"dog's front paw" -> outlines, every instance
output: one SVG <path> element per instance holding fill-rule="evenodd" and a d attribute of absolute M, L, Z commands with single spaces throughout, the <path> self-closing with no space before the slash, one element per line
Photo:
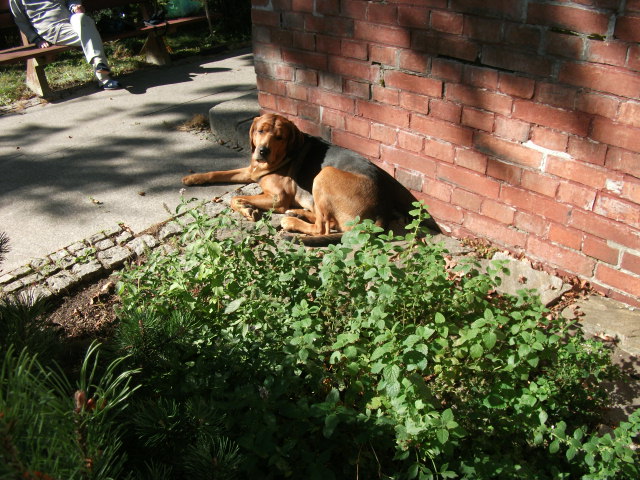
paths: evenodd
<path fill-rule="evenodd" d="M 193 175 L 189 175 L 182 178 L 182 183 L 187 186 L 190 186 L 199 184 L 198 179 L 198 174 L 191 174 Z"/>
<path fill-rule="evenodd" d="M 298 231 L 297 226 L 299 222 L 299 219 L 293 216 L 286 216 L 281 219 L 281 228 L 285 231 L 289 232 L 294 231 Z"/>

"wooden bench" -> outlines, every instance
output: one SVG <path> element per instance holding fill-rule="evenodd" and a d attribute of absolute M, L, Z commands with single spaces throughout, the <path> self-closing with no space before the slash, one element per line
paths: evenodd
<path fill-rule="evenodd" d="M 165 65 L 170 63 L 170 55 L 164 36 L 175 31 L 179 27 L 201 23 L 208 21 L 206 15 L 169 19 L 160 24 L 152 26 L 145 25 L 142 21 L 150 19 L 154 12 L 152 3 L 148 0 L 83 0 L 83 4 L 88 14 L 109 8 L 117 9 L 129 5 L 135 5 L 139 10 L 141 23 L 133 28 L 114 34 L 106 33 L 101 35 L 104 42 L 136 36 L 147 36 L 142 50 L 147 62 L 158 65 Z M 40 97 L 51 97 L 52 91 L 47 80 L 44 69 L 45 65 L 55 60 L 57 54 L 77 47 L 55 45 L 47 48 L 39 48 L 35 45 L 29 43 L 25 35 L 20 32 L 14 21 L 9 5 L 9 0 L 0 0 L 0 30 L 8 30 L 20 35 L 22 45 L 6 49 L 0 51 L 0 65 L 26 61 L 26 85 Z"/>

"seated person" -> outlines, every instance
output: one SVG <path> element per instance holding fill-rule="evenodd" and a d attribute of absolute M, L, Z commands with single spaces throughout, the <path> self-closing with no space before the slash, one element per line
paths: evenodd
<path fill-rule="evenodd" d="M 43 48 L 53 45 L 68 45 L 81 47 L 88 62 L 94 69 L 100 88 L 111 90 L 122 88 L 118 81 L 110 77 L 110 70 L 100 35 L 92 18 L 85 14 L 85 10 L 80 0 L 10 0 L 10 7 L 17 25 L 31 43 L 35 43 L 38 47 Z"/>

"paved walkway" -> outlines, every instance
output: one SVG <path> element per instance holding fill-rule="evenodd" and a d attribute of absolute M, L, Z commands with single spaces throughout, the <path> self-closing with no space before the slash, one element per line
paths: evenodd
<path fill-rule="evenodd" d="M 136 72 L 119 79 L 128 88 L 119 91 L 107 92 L 88 87 L 65 99 L 28 108 L 18 113 L 0 116 L 0 229 L 10 237 L 11 249 L 0 269 L 0 276 L 30 262 L 103 230 L 112 230 L 119 224 L 124 224 L 136 233 L 168 218 L 165 204 L 171 212 L 180 201 L 181 177 L 192 171 L 233 168 L 244 164 L 246 156 L 212 142 L 209 135 L 179 131 L 175 128 L 199 113 L 208 116 L 209 109 L 219 103 L 245 95 L 257 87 L 251 51 L 245 50 L 226 55 L 196 58 L 165 67 Z M 228 190 L 228 186 L 188 189 L 187 195 L 211 198 Z"/>

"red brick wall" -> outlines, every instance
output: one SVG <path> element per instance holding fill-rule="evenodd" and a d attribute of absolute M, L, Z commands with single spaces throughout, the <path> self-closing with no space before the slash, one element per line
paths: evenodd
<path fill-rule="evenodd" d="M 564 273 L 579 275 L 610 296 L 638 305 L 640 294 L 640 6 L 640 0 L 385 0 L 252 0 L 254 52 L 261 108 L 290 116 L 301 129 L 363 154 L 392 173 L 430 206 L 431 214 L 454 236 L 478 235 Z"/>

